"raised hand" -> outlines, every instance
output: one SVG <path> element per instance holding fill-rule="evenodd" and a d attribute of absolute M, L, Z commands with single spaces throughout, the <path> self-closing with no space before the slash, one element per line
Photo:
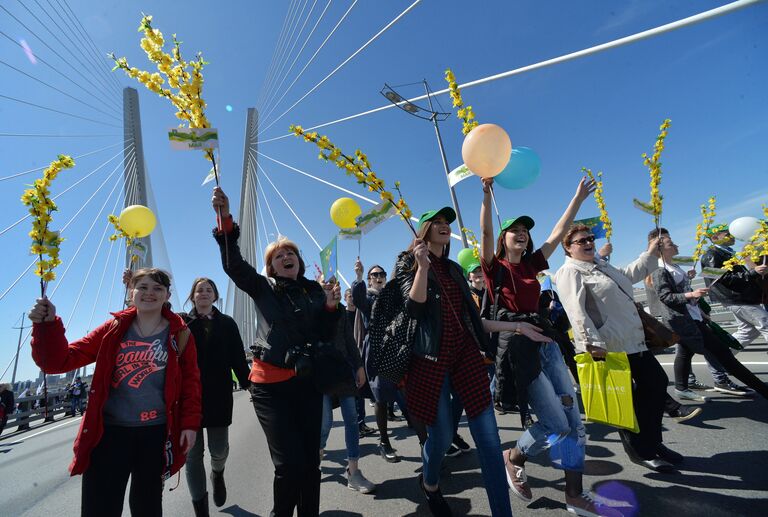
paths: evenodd
<path fill-rule="evenodd" d="M 223 190 L 219 187 L 215 187 L 213 190 L 212 202 L 212 206 L 214 211 L 217 215 L 221 215 L 222 219 L 227 218 L 230 214 L 229 200 Z"/>
<path fill-rule="evenodd" d="M 55 320 L 56 314 L 56 307 L 46 298 L 38 298 L 35 304 L 28 314 L 28 318 L 34 323 L 50 322 Z"/>
<path fill-rule="evenodd" d="M 423 240 L 419 239 L 415 239 L 414 242 L 413 253 L 417 264 L 419 268 L 429 268 L 430 264 L 428 255 L 429 253 L 428 248 L 426 244 Z"/>
<path fill-rule="evenodd" d="M 359 257 L 358 257 L 355 262 L 354 266 L 354 270 L 356 274 L 358 282 L 363 280 L 364 267 Z"/>
<path fill-rule="evenodd" d="M 587 177 L 583 177 L 578 184 L 575 196 L 581 203 L 594 192 L 596 188 L 596 184 L 595 180 L 588 179 Z"/>

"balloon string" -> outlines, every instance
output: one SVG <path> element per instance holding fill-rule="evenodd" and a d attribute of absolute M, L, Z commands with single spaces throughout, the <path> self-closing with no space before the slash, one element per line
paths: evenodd
<path fill-rule="evenodd" d="M 500 218 L 500 214 L 494 192 L 493 186 L 492 184 L 489 188 L 495 212 L 499 226 L 500 232 L 502 224 Z"/>

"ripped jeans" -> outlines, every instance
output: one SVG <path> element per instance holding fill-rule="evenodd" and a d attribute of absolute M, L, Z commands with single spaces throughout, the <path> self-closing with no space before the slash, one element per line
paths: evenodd
<path fill-rule="evenodd" d="M 541 374 L 528 386 L 529 403 L 538 420 L 517 441 L 517 447 L 526 457 L 533 457 L 548 449 L 554 466 L 561 469 L 582 472 L 584 467 L 586 436 L 570 374 L 557 343 L 552 342 L 540 345 Z"/>

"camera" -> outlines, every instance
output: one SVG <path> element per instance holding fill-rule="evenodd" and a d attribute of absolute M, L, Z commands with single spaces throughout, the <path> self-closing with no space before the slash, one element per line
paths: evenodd
<path fill-rule="evenodd" d="M 309 345 L 297 345 L 290 348 L 286 353 L 284 362 L 288 368 L 292 368 L 295 370 L 297 377 L 305 377 L 311 374 L 312 368 Z"/>

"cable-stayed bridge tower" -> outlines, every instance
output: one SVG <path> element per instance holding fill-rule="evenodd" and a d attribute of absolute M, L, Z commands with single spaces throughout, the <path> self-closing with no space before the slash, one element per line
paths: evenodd
<path fill-rule="evenodd" d="M 258 112 L 256 108 L 249 108 L 247 112 L 240 203 L 238 221 L 240 228 L 239 246 L 244 259 L 255 267 L 260 261 L 259 256 L 261 252 L 257 245 L 257 172 L 256 168 L 258 137 Z M 237 322 L 246 350 L 253 344 L 255 337 L 256 310 L 252 300 L 230 280 L 227 291 L 226 310 Z"/>

